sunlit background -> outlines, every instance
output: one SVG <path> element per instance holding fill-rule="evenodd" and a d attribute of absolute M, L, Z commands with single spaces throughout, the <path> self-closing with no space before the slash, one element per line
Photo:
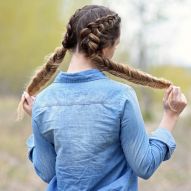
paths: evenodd
<path fill-rule="evenodd" d="M 191 144 L 190 140 L 191 136 L 191 109 L 190 105 L 191 93 L 191 0 L 185 0 L 91 0 L 78 1 L 70 0 L 36 0 L 30 1 L 22 0 L 18 1 L 14 0 L 7 0 L 5 1 L 0 1 L 0 109 L 0 191 L 37 191 L 44 190 L 46 186 L 37 176 L 34 171 L 32 165 L 27 158 L 27 149 L 25 143 L 27 138 L 31 132 L 31 120 L 27 115 L 22 122 L 15 122 L 17 105 L 25 85 L 33 74 L 36 68 L 43 64 L 45 56 L 53 51 L 56 47 L 61 45 L 61 41 L 66 30 L 66 25 L 70 17 L 76 9 L 88 4 L 98 4 L 107 6 L 116 11 L 122 17 L 122 25 L 121 42 L 113 59 L 117 62 L 125 63 L 150 73 L 158 77 L 167 78 L 182 89 L 188 100 L 188 105 L 182 114 L 173 133 L 177 143 L 177 148 L 171 159 L 163 163 L 149 180 L 139 180 L 139 191 L 145 191 L 149 190 L 158 191 L 191 191 Z M 145 127 L 148 133 L 158 126 L 163 112 L 162 101 L 164 91 L 140 87 L 106 73 L 110 78 L 129 84 L 135 88 L 140 104 L 145 123 Z M 70 60 L 69 53 L 61 66 L 62 70 L 66 71 Z"/>

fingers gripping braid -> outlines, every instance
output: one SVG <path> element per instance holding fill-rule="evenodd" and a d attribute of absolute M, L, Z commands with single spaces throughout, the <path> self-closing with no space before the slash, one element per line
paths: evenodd
<path fill-rule="evenodd" d="M 113 27 L 120 22 L 120 18 L 117 13 L 113 15 L 109 15 L 98 19 L 94 22 L 89 23 L 86 28 L 82 29 L 80 33 L 80 46 L 84 51 L 88 53 L 88 55 L 91 55 L 97 52 L 100 48 L 101 38 L 104 38 L 104 36 L 107 40 L 107 35 L 104 34 L 105 31 L 108 30 Z"/>

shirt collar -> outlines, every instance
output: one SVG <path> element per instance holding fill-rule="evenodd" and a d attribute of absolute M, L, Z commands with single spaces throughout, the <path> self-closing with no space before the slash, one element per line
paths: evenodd
<path fill-rule="evenodd" d="M 95 80 L 106 78 L 108 77 L 103 73 L 103 72 L 96 68 L 94 68 L 92 69 L 85 70 L 78 72 L 74 72 L 70 73 L 62 71 L 59 72 L 56 76 L 53 82 L 58 83 L 70 83 L 81 82 L 85 82 Z"/>

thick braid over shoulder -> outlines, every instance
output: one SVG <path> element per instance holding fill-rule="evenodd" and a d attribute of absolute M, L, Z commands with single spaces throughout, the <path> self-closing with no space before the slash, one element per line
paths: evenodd
<path fill-rule="evenodd" d="M 37 70 L 36 71 L 34 76 L 29 83 L 30 84 L 26 87 L 26 91 L 30 94 L 28 95 L 35 95 L 50 79 L 57 70 L 65 55 L 67 49 L 66 49 L 62 47 L 57 47 L 55 50 L 48 59 L 46 63 L 43 65 Z"/>
<path fill-rule="evenodd" d="M 163 89 L 168 87 L 172 84 L 170 81 L 160 78 L 155 77 L 149 74 L 139 70 L 132 67 L 130 67 L 126 64 L 118 63 L 116 63 L 107 58 L 97 55 L 92 55 L 90 58 L 99 69 L 103 71 L 106 71 L 116 76 L 127 80 L 133 83 L 137 84 L 154 88 Z"/>

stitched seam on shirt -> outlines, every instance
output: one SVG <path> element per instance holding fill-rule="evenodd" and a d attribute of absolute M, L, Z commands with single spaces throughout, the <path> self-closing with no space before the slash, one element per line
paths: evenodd
<path fill-rule="evenodd" d="M 39 106 L 37 110 L 43 108 L 55 106 L 64 106 L 79 105 L 83 105 L 98 104 L 110 104 L 114 102 L 108 102 L 107 95 L 106 98 L 105 96 L 103 100 L 105 101 L 94 102 L 86 103 L 82 103 L 68 104 L 61 104 L 51 105 L 43 106 Z M 120 103 L 121 101 L 117 100 L 116 103 L 119 103 L 120 106 L 122 104 Z M 120 99 L 121 100 L 123 97 L 124 99 L 123 93 Z M 59 81 L 58 83 L 60 83 Z"/>
<path fill-rule="evenodd" d="M 83 103 L 69 104 L 65 104 L 51 105 L 43 106 L 38 108 L 37 110 L 42 108 L 49 107 L 62 106 L 66 106 L 79 105 L 85 105 L 98 104 L 103 104 L 106 102 L 92 102 L 90 103 Z"/>

